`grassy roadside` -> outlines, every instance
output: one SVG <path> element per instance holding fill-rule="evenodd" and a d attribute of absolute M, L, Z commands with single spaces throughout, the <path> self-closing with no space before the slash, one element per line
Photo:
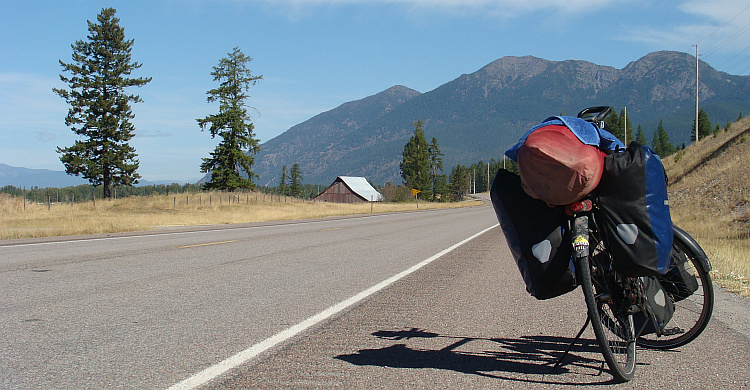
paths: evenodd
<path fill-rule="evenodd" d="M 670 182 L 669 188 L 670 206 L 674 223 L 683 228 L 697 240 L 706 252 L 713 265 L 712 275 L 715 281 L 728 290 L 750 298 L 750 116 L 731 125 L 729 131 L 722 131 L 715 136 L 710 136 L 663 160 Z"/>
<path fill-rule="evenodd" d="M 312 202 L 289 198 L 252 193 L 233 195 L 225 193 L 210 193 L 133 197 L 111 200 L 98 200 L 95 205 L 91 202 L 83 203 L 37 204 L 23 203 L 23 199 L 12 197 L 6 194 L 0 194 L 0 239 L 12 239 L 137 231 L 149 230 L 160 227 L 173 226 L 211 225 L 317 218 L 331 216 L 394 212 L 418 209 L 416 203 L 385 203 L 343 204 Z M 446 203 L 434 203 L 419 201 L 419 209 L 449 208 L 480 204 L 480 202 Z"/>

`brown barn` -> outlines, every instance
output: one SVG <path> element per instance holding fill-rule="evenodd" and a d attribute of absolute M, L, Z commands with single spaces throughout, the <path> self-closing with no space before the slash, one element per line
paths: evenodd
<path fill-rule="evenodd" d="M 339 176 L 329 187 L 313 199 L 315 201 L 339 203 L 356 203 L 376 201 L 383 201 L 383 196 L 369 184 L 365 178 L 361 177 Z"/>

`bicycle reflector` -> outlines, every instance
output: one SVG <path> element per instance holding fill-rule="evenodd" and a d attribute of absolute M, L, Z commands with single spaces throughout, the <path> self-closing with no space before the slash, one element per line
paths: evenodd
<path fill-rule="evenodd" d="M 584 199 L 586 200 L 577 201 L 570 204 L 565 207 L 566 214 L 571 215 L 577 214 L 577 213 L 589 211 L 593 209 L 593 202 L 588 199 Z"/>

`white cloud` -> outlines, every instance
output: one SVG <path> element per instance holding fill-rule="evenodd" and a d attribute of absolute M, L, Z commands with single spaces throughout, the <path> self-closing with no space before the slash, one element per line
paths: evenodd
<path fill-rule="evenodd" d="M 722 62 L 721 58 L 715 58 L 713 54 L 724 55 L 743 52 L 750 48 L 750 5 L 744 0 L 691 0 L 679 3 L 673 11 L 677 14 L 672 23 L 666 22 L 662 25 L 631 25 L 620 33 L 621 40 L 646 43 L 656 49 L 662 50 L 666 49 L 693 52 L 695 44 L 699 44 L 701 57 L 705 60 L 707 56 L 715 62 Z"/>
<path fill-rule="evenodd" d="M 740 24 L 745 25 L 748 19 L 747 16 L 750 11 L 750 5 L 744 0 L 703 0 L 697 1 L 691 0 L 683 3 L 679 7 L 683 12 L 700 16 L 707 17 L 718 23 L 725 23 L 730 21 L 736 25 Z"/>

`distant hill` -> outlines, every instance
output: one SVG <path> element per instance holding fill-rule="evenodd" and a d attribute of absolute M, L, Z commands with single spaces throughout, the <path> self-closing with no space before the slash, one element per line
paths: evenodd
<path fill-rule="evenodd" d="M 45 188 L 49 187 L 54 188 L 61 188 L 89 184 L 89 182 L 81 177 L 69 175 L 63 171 L 57 171 L 45 169 L 32 169 L 20 167 L 15 167 L 0 163 L 0 187 L 12 185 L 18 188 L 25 188 L 29 189 L 34 187 Z M 174 183 L 174 181 L 166 181 L 152 182 L 140 180 L 138 186 L 163 184 L 168 185 Z"/>
<path fill-rule="evenodd" d="M 44 169 L 31 169 L 20 167 L 13 167 L 0 162 L 0 187 L 11 185 L 20 188 L 26 187 L 27 188 L 37 187 L 41 188 L 50 187 L 57 187 L 59 188 L 87 184 L 89 181 L 76 176 L 71 176 L 62 171 L 56 171 Z"/>
<path fill-rule="evenodd" d="M 373 96 L 347 103 L 293 127 L 286 132 L 262 144 L 253 167 L 259 185 L 276 185 L 283 166 L 299 163 L 306 183 L 327 184 L 340 175 L 364 176 L 378 184 L 386 182 L 401 183 L 399 164 L 404 145 L 413 132 L 413 121 L 423 120 L 428 141 L 435 136 L 443 152 L 446 170 L 459 163 L 464 164 L 501 158 L 503 153 L 525 130 L 549 116 L 560 114 L 574 115 L 582 108 L 597 105 L 611 105 L 619 110 L 627 106 L 629 123 L 642 126 L 648 141 L 661 119 L 674 145 L 689 144 L 694 111 L 695 57 L 683 53 L 663 51 L 649 54 L 621 69 L 576 60 L 550 61 L 530 56 L 501 58 L 470 74 L 465 74 L 429 92 L 421 93 L 403 86 L 396 86 Z M 725 124 L 736 119 L 740 112 L 750 112 L 750 76 L 737 76 L 717 71 L 702 61 L 700 67 L 701 106 L 708 114 L 713 123 Z"/>

